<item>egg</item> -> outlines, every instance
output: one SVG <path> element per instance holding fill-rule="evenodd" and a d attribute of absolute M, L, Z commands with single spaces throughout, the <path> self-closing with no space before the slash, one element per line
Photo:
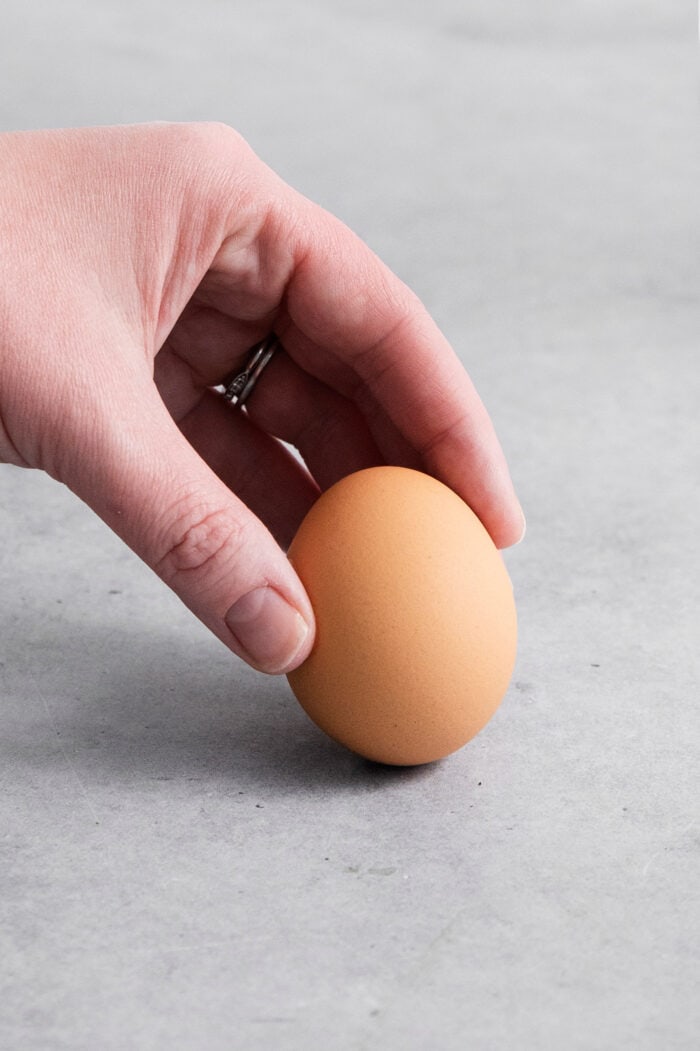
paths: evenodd
<path fill-rule="evenodd" d="M 406 468 L 386 466 L 366 469 L 345 477 L 322 494 L 305 517 L 291 545 L 288 555 L 309 595 L 316 616 L 317 632 L 311 655 L 287 677 L 293 692 L 311 719 L 332 738 L 368 759 L 390 765 L 421 765 L 449 755 L 470 740 L 490 719 L 506 692 L 515 662 L 517 629 L 512 586 L 502 558 L 477 516 L 455 492 L 429 475 Z"/>

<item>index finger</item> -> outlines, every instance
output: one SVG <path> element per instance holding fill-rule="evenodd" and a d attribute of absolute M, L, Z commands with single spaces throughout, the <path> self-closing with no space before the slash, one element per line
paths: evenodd
<path fill-rule="evenodd" d="M 286 287 L 285 306 L 290 326 L 279 332 L 286 347 L 299 364 L 325 382 L 342 383 L 366 417 L 379 447 L 383 447 L 383 431 L 396 429 L 418 455 L 425 469 L 453 488 L 474 510 L 500 548 L 519 542 L 524 532 L 524 517 L 513 488 L 506 460 L 488 413 L 459 358 L 417 297 L 394 275 L 360 239 L 334 217 L 302 198 L 297 206 L 302 215 L 295 216 L 294 264 Z"/>

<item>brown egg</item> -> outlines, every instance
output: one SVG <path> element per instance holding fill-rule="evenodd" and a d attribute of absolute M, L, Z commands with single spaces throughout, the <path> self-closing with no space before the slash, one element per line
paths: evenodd
<path fill-rule="evenodd" d="M 508 685 L 515 661 L 517 626 L 512 587 L 502 559 L 479 519 L 451 489 L 426 474 L 404 468 L 380 467 L 360 471 L 341 480 L 322 495 L 304 518 L 288 554 L 309 594 L 318 621 L 315 648 L 302 666 L 287 676 L 294 693 L 311 719 L 333 738 L 367 758 L 387 764 L 410 765 L 431 762 L 460 748 L 483 727 L 499 705 Z"/>

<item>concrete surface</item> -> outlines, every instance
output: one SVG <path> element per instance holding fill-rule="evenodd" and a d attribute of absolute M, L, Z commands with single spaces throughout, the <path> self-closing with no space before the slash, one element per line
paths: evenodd
<path fill-rule="evenodd" d="M 509 556 L 521 617 L 521 650 L 513 687 L 493 723 L 461 753 L 434 767 L 400 773 L 371 768 L 330 743 L 305 720 L 283 682 L 258 676 L 231 657 L 88 511 L 46 477 L 0 468 L 0 1046 L 4 1049 L 407 1049 L 535 1049 L 669 1051 L 698 1047 L 698 763 L 700 442 L 698 53 L 694 6 L 675 0 L 574 0 L 570 3 L 472 0 L 317 0 L 306 3 L 127 0 L 4 1 L 0 10 L 0 128 L 208 117 L 234 123 L 287 179 L 343 217 L 421 294 L 467 363 L 499 427 L 529 519 L 528 541 Z"/>

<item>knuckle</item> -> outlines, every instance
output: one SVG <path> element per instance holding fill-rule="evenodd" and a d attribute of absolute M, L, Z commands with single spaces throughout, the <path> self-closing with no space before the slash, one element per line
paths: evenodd
<path fill-rule="evenodd" d="M 243 145 L 245 141 L 242 136 L 229 125 L 218 121 L 175 121 L 148 126 L 157 132 L 161 143 L 166 142 L 179 151 L 186 150 L 196 153 L 201 152 L 205 154 L 235 145 Z"/>
<path fill-rule="evenodd" d="M 232 127 L 222 122 L 199 121 L 166 123 L 155 128 L 154 154 L 156 161 L 156 168 L 167 181 L 172 193 L 173 175 L 188 193 L 204 193 L 204 201 L 212 192 L 230 193 L 240 181 L 242 173 L 252 170 L 256 155 L 243 136 Z"/>
<path fill-rule="evenodd" d="M 222 508 L 207 509 L 187 507 L 179 516 L 179 523 L 171 532 L 171 541 L 155 566 L 156 572 L 171 586 L 175 586 L 179 581 L 199 575 L 212 573 L 223 574 L 228 569 L 237 552 L 246 544 L 246 525 Z"/>
<path fill-rule="evenodd" d="M 255 155 L 251 147 L 239 132 L 227 124 L 218 122 L 199 122 L 194 124 L 186 125 L 184 133 L 187 139 L 184 155 L 198 168 L 209 172 L 216 181 L 223 180 L 228 184 L 233 179 L 238 180 L 242 168 L 251 164 Z"/>
<path fill-rule="evenodd" d="M 227 229 L 235 219 L 236 229 L 248 217 L 258 214 L 259 202 L 265 198 L 264 189 L 267 180 L 263 177 L 264 166 L 242 135 L 227 124 L 215 122 L 199 122 L 176 126 L 173 163 L 180 174 L 189 210 L 194 214 L 217 215 Z"/>
<path fill-rule="evenodd" d="M 205 157 L 210 156 L 219 157 L 224 153 L 229 155 L 230 151 L 245 151 L 249 148 L 244 137 L 232 127 L 223 122 L 213 121 L 199 121 L 181 126 L 191 148 Z"/>

